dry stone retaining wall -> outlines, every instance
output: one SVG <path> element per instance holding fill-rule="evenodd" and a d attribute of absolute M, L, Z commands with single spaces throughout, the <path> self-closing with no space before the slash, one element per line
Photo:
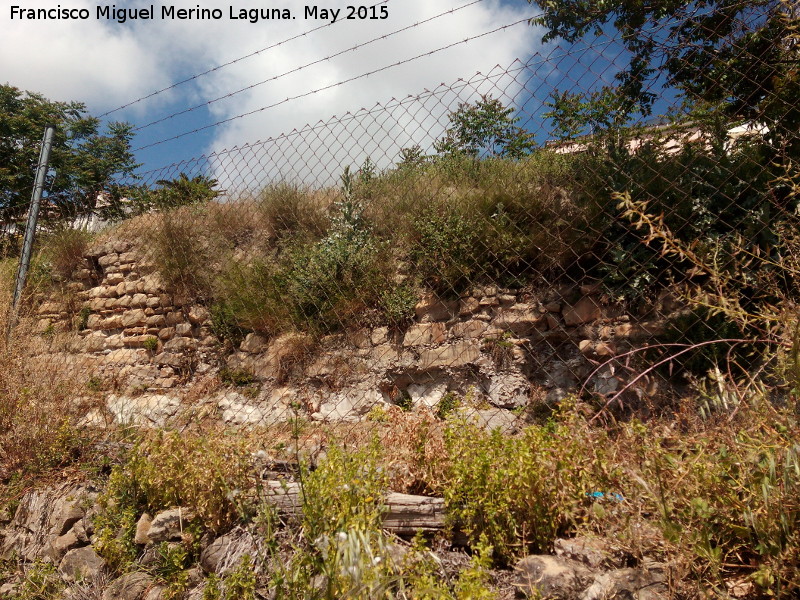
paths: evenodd
<path fill-rule="evenodd" d="M 658 319 L 636 320 L 603 297 L 598 283 L 553 288 L 545 291 L 504 289 L 493 286 L 478 287 L 457 299 L 442 299 L 428 293 L 416 305 L 414 322 L 402 331 L 383 327 L 356 329 L 317 340 L 304 333 L 288 333 L 271 338 L 251 332 L 232 353 L 223 351 L 224 345 L 211 333 L 209 311 L 171 291 L 138 246 L 126 240 L 109 241 L 90 249 L 68 286 L 69 298 L 47 298 L 37 307 L 38 330 L 72 330 L 65 347 L 33 356 L 31 360 L 72 373 L 79 378 L 114 384 L 105 399 L 105 410 L 87 415 L 87 423 L 99 424 L 108 420 L 160 427 L 187 410 L 183 400 L 188 385 L 200 375 L 213 374 L 221 367 L 251 376 L 258 382 L 254 393 L 224 388 L 200 400 L 224 422 L 237 426 L 267 425 L 287 420 L 298 407 L 314 420 L 351 422 L 364 419 L 376 406 L 437 409 L 445 397 L 458 398 L 455 408 L 473 415 L 480 423 L 513 428 L 516 415 L 535 402 L 553 403 L 582 386 L 601 395 L 615 393 L 626 381 L 627 371 L 613 360 L 598 370 L 599 366 L 660 331 Z"/>

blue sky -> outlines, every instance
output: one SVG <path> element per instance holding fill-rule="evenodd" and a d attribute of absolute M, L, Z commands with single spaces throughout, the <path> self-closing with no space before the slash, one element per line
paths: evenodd
<path fill-rule="evenodd" d="M 488 83 L 462 86 L 460 93 L 424 105 L 429 114 L 411 116 L 412 106 L 394 110 L 392 126 L 371 119 L 364 131 L 342 131 L 353 143 L 383 137 L 390 146 L 367 142 L 360 148 L 321 140 L 310 142 L 304 150 L 292 149 L 296 162 L 317 158 L 322 166 L 372 156 L 381 167 L 392 161 L 399 147 L 416 143 L 428 148 L 441 133 L 448 113 L 460 101 L 473 101 L 487 91 L 526 109 L 525 125 L 543 142 L 550 130 L 541 119 L 542 103 L 553 88 L 586 89 L 610 81 L 620 64 L 613 64 L 620 48 L 606 43 L 574 55 L 569 48 L 541 45 L 542 30 L 518 22 L 537 13 L 526 0 L 386 0 L 387 20 L 339 20 L 332 24 L 303 18 L 305 3 L 289 0 L 269 5 L 292 10 L 295 19 L 252 23 L 228 18 L 230 7 L 249 6 L 254 3 L 214 0 L 171 3 L 178 8 L 219 8 L 224 16 L 219 20 L 109 22 L 96 19 L 96 0 L 18 0 L 24 7 L 86 8 L 92 16 L 85 21 L 11 21 L 8 6 L 0 10 L 0 77 L 15 86 L 44 94 L 52 99 L 85 101 L 90 113 L 133 123 L 138 129 L 133 143 L 144 169 L 154 169 L 269 138 L 342 115 L 464 79 L 476 81 L 475 73 L 501 73 Z M 157 18 L 164 1 L 118 0 L 117 8 L 154 7 Z M 135 100 L 230 61 L 236 62 L 141 101 Z M 527 72 L 505 77 L 501 72 L 516 60 L 533 62 Z M 346 12 L 347 2 L 323 5 Z M 198 128 L 207 128 L 192 135 L 182 135 Z M 150 144 L 181 136 L 154 146 Z"/>

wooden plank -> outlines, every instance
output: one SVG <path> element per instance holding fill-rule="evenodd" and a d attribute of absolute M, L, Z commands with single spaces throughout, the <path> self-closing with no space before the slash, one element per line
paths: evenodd
<path fill-rule="evenodd" d="M 443 530 L 445 526 L 445 510 L 443 498 L 394 493 L 388 493 L 385 499 L 387 512 L 384 518 L 384 527 L 395 534 L 404 536 L 413 535 L 419 530 L 428 533 L 437 532 Z M 301 490 L 298 482 L 264 481 L 264 500 L 274 506 L 283 514 L 287 516 L 299 516 L 301 512 Z"/>

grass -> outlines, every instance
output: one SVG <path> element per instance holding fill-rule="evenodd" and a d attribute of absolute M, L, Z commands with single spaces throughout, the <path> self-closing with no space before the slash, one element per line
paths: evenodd
<path fill-rule="evenodd" d="M 783 216 L 773 229 L 777 236 L 767 253 L 726 229 L 695 241 L 686 234 L 708 232 L 707 224 L 687 217 L 703 167 L 696 165 L 671 193 L 658 198 L 658 187 L 679 174 L 687 156 L 646 163 L 644 157 L 616 162 L 595 155 L 569 156 L 540 152 L 520 161 L 447 159 L 367 177 L 345 177 L 340 188 L 317 191 L 277 184 L 234 202 L 206 202 L 141 216 L 120 225 L 114 234 L 147 241 L 146 268 L 158 270 L 174 291 L 211 308 L 213 332 L 236 345 L 249 331 L 295 340 L 280 363 L 279 383 L 313 354 L 313 339 L 358 326 L 407 326 L 423 292 L 453 297 L 481 284 L 523 287 L 543 282 L 571 284 L 610 273 L 604 292 L 629 301 L 672 277 L 682 283 L 694 312 L 667 330 L 676 341 L 701 343 L 759 333 L 759 354 L 716 351 L 689 353 L 674 370 L 690 373 L 682 405 L 647 422 L 593 419 L 597 409 L 572 398 L 512 435 L 485 432 L 458 417 L 469 402 L 450 391 L 434 414 L 401 403 L 371 411 L 368 422 L 329 427 L 304 421 L 235 435 L 210 421 L 187 422 L 180 432 L 94 431 L 77 425 L 94 400 L 76 401 L 100 390 L 94 378 L 71 378 L 28 359 L 40 350 L 57 344 L 59 332 L 37 337 L 22 328 L 0 355 L 0 478 L 6 503 L 25 490 L 91 463 L 99 435 L 135 442 L 108 475 L 97 523 L 97 546 L 118 573 L 132 567 L 140 550 L 131 539 L 140 513 L 187 505 L 197 511 L 196 536 L 221 533 L 236 525 L 258 528 L 267 544 L 264 556 L 250 556 L 237 571 L 210 584 L 209 598 L 250 597 L 256 588 L 271 587 L 287 598 L 382 597 L 487 598 L 489 568 L 507 567 L 529 552 L 550 552 L 557 537 L 589 532 L 612 540 L 632 566 L 653 558 L 671 564 L 678 576 L 671 592 L 682 597 L 725 596 L 728 582 L 745 579 L 756 595 L 790 598 L 800 589 L 800 475 L 795 281 L 799 262 L 795 219 Z M 391 539 L 381 530 L 382 496 L 387 490 L 443 496 L 452 528 L 465 535 L 474 551 L 473 563 L 449 581 L 424 558 L 406 563 L 391 559 Z M 309 447 L 326 447 L 327 455 L 314 469 L 299 467 L 306 498 L 301 518 L 286 523 L 260 501 L 251 454 L 261 452 L 296 460 Z M 33 262 L 30 299 L 69 280 L 89 240 L 66 233 L 52 238 Z M 163 548 L 159 577 L 179 586 L 183 569 L 197 561 L 196 548 Z M 720 208 L 739 223 L 745 217 L 729 201 L 753 192 L 749 185 L 701 197 L 704 219 Z M 494 336 L 483 347 L 498 369 L 509 367 L 509 340 Z M 218 378 L 231 385 L 252 385 L 251 373 L 222 370 Z M 1 264 L 2 300 L 9 298 L 14 265 L 5 259 Z M 610 193 L 638 178 L 643 181 L 615 207 Z M 675 215 L 659 215 L 673 200 L 680 204 Z M 419 539 L 413 552 L 426 556 Z M 30 582 L 45 581 L 34 570 Z"/>

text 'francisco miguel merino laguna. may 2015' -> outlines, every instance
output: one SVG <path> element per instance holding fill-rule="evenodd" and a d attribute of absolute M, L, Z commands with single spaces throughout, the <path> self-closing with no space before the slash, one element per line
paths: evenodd
<path fill-rule="evenodd" d="M 172 20 L 189 20 L 200 21 L 225 19 L 253 23 L 271 20 L 292 20 L 297 19 L 335 22 L 340 19 L 355 20 L 381 20 L 389 17 L 388 6 L 364 6 L 352 5 L 336 8 L 323 8 L 316 5 L 307 5 L 300 8 L 257 8 L 229 6 L 225 9 L 217 8 L 204 8 L 199 4 L 192 8 L 180 8 L 173 5 L 166 5 L 135 8 L 120 8 L 115 5 L 96 5 L 93 10 L 86 8 L 73 8 L 59 4 L 52 8 L 37 8 L 29 6 L 11 5 L 10 10 L 10 20 L 46 21 L 59 20 L 87 20 L 91 19 L 111 21 L 121 24 L 133 21 Z"/>

